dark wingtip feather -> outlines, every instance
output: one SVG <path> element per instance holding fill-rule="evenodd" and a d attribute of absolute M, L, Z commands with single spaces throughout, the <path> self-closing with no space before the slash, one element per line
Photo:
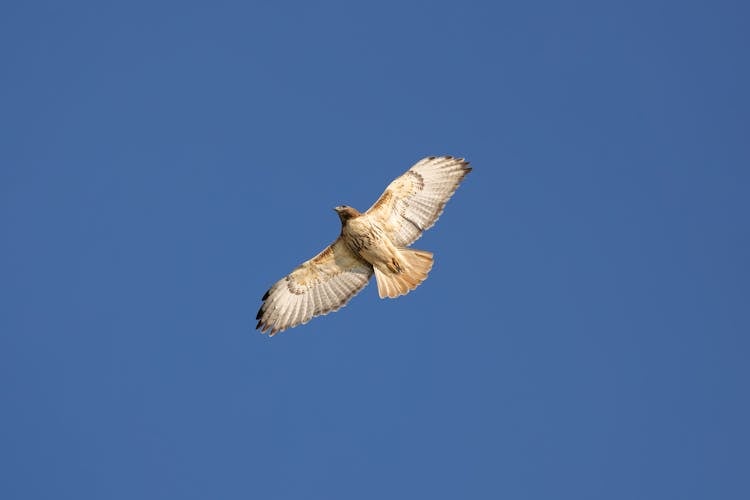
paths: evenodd
<path fill-rule="evenodd" d="M 270 289 L 266 291 L 261 300 L 265 301 L 269 296 L 271 290 Z"/>

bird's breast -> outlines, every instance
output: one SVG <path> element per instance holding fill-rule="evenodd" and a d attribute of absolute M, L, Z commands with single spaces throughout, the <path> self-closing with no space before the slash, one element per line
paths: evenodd
<path fill-rule="evenodd" d="M 379 242 L 383 237 L 383 231 L 376 225 L 364 218 L 356 218 L 348 221 L 342 228 L 342 235 L 345 241 L 352 251 L 361 255 L 363 251 L 366 251 L 374 246 L 378 246 Z"/>

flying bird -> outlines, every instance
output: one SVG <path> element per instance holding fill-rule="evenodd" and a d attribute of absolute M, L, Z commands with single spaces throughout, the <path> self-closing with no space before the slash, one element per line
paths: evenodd
<path fill-rule="evenodd" d="M 367 284 L 371 276 L 375 274 L 380 298 L 393 298 L 409 293 L 425 280 L 433 264 L 433 256 L 431 252 L 407 248 L 435 223 L 443 211 L 445 205 L 466 175 L 472 170 L 464 159 L 446 156 L 424 158 L 399 177 L 392 181 L 377 201 L 364 214 L 346 205 L 334 207 L 341 221 L 341 235 L 330 245 L 316 256 L 302 264 L 272 286 L 262 297 L 263 302 L 256 316 L 258 321 L 256 328 L 272 335 L 307 322 L 314 317 L 338 310 Z"/>

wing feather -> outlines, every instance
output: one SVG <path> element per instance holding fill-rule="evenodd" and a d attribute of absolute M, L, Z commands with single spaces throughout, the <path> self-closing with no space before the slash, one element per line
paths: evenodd
<path fill-rule="evenodd" d="M 472 170 L 464 159 L 447 156 L 425 158 L 415 164 L 406 172 L 391 182 L 382 195 L 366 213 L 379 221 L 381 226 L 388 232 L 391 239 L 397 246 L 409 246 L 437 221 L 443 210 L 445 205 L 454 193 L 465 176 Z"/>
<path fill-rule="evenodd" d="M 306 323 L 314 317 L 335 311 L 342 307 L 367 284 L 373 272 L 372 266 L 352 253 L 340 237 L 335 242 L 317 255 L 299 266 L 287 276 L 273 285 L 262 298 L 263 302 L 256 317 L 258 321 L 256 328 L 272 335 L 298 325 Z"/>
<path fill-rule="evenodd" d="M 329 304 L 333 304 L 338 303 L 340 299 L 337 296 L 333 291 L 331 286 L 331 282 L 330 281 L 325 284 L 325 285 L 323 289 L 328 298 L 328 302 Z M 332 306 L 330 306 L 331 308 L 332 310 Z"/>
<path fill-rule="evenodd" d="M 337 281 L 331 281 L 329 283 L 333 292 L 338 300 L 346 300 L 348 294 Z"/>

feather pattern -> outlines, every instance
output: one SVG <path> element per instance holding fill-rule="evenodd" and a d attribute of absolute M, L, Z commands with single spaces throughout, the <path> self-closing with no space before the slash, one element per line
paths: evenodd
<path fill-rule="evenodd" d="M 447 202 L 454 193 L 465 176 L 472 170 L 464 159 L 447 156 L 425 158 L 414 165 L 405 173 L 391 182 L 382 195 L 365 214 L 380 221 L 391 240 L 396 246 L 403 247 L 409 246 L 434 224 L 442 213 Z"/>
<path fill-rule="evenodd" d="M 264 301 L 256 317 L 258 321 L 257 328 L 264 332 L 268 331 L 272 335 L 298 325 L 306 323 L 313 317 L 335 311 L 342 307 L 367 284 L 373 272 L 372 266 L 352 253 L 340 237 L 331 245 L 314 257 L 299 266 L 287 276 L 273 285 L 264 296 Z"/>

